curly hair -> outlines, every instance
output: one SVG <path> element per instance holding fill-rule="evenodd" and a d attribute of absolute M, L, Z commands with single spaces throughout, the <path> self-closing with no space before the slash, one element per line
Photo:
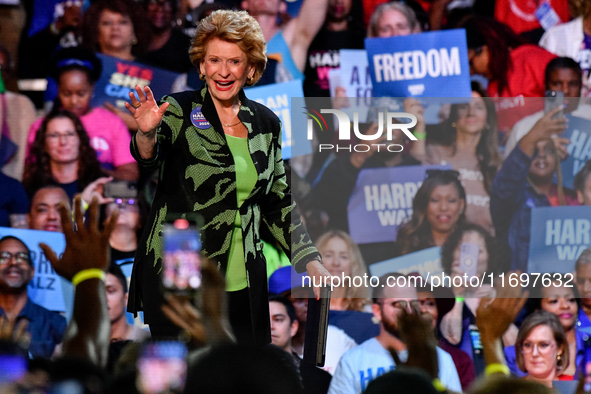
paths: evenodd
<path fill-rule="evenodd" d="M 585 17 L 591 14 L 591 3 L 587 0 L 569 0 L 569 9 L 572 16 L 574 18 L 581 16 Z"/>
<path fill-rule="evenodd" d="M 197 68 L 203 62 L 207 51 L 207 46 L 211 39 L 215 38 L 232 43 L 237 44 L 240 48 L 247 56 L 249 63 L 254 66 L 255 70 L 252 80 L 247 80 L 246 85 L 249 86 L 254 85 L 260 78 L 265 69 L 267 60 L 266 55 L 266 43 L 260 26 L 256 20 L 245 11 L 218 10 L 201 20 L 198 26 L 189 51 L 191 61 Z"/>
<path fill-rule="evenodd" d="M 556 377 L 569 366 L 569 346 L 564 329 L 556 315 L 546 311 L 539 310 L 527 317 L 522 324 L 519 330 L 515 344 L 516 361 L 520 370 L 527 373 L 523 353 L 523 344 L 533 330 L 540 326 L 546 326 L 551 329 L 558 348 L 562 350 L 561 356 L 556 366 Z"/>
<path fill-rule="evenodd" d="M 145 21 L 144 11 L 143 7 L 135 6 L 135 2 L 122 0 L 100 0 L 92 3 L 84 13 L 84 17 L 82 33 L 83 44 L 95 52 L 100 53 L 101 49 L 98 43 L 98 25 L 102 13 L 106 10 L 129 17 L 132 23 L 135 36 L 137 40 L 137 44 L 132 47 L 132 55 L 136 56 L 144 54 L 147 50 L 150 42 L 150 31 L 148 25 Z"/>
<path fill-rule="evenodd" d="M 443 171 L 436 175 L 430 176 L 426 179 L 418 190 L 413 200 L 413 212 L 411 218 L 399 229 L 396 241 L 399 253 L 402 255 L 435 246 L 429 221 L 426 219 L 429 202 L 432 194 L 437 186 L 453 185 L 457 190 L 460 199 L 466 201 L 466 194 L 464 188 L 459 180 L 457 175 L 453 175 L 450 171 Z M 464 225 L 465 220 L 465 209 L 461 213 L 456 226 Z"/>
<path fill-rule="evenodd" d="M 51 158 L 46 150 L 45 146 L 46 136 L 48 125 L 52 120 L 59 118 L 66 118 L 72 121 L 80 141 L 78 161 L 78 186 L 79 190 L 83 190 L 86 186 L 98 178 L 105 175 L 97 158 L 96 151 L 91 147 L 89 138 L 81 122 L 77 116 L 70 112 L 65 110 L 57 110 L 46 116 L 37 132 L 34 142 L 32 143 L 30 153 L 25 162 L 25 168 L 23 181 L 23 185 L 31 196 L 37 188 L 50 184 L 59 184 L 54 178 L 51 169 Z"/>
<path fill-rule="evenodd" d="M 315 244 L 318 250 L 322 251 L 329 241 L 337 237 L 346 243 L 348 251 L 351 269 L 350 278 L 363 277 L 364 274 L 367 274 L 367 270 L 358 246 L 347 233 L 337 230 L 333 230 L 325 233 L 319 237 Z M 370 290 L 365 286 L 347 286 L 345 294 L 345 306 L 346 310 L 362 311 L 364 306 L 369 304 Z"/>
<path fill-rule="evenodd" d="M 488 263 L 487 272 L 500 272 L 498 264 L 498 253 L 495 244 L 494 238 L 482 227 L 478 225 L 470 223 L 466 223 L 457 228 L 447 239 L 441 249 L 441 264 L 442 268 L 446 274 L 450 275 L 454 258 L 454 253 L 461 243 L 464 234 L 474 232 L 481 236 L 484 240 L 489 258 L 488 259 Z"/>
<path fill-rule="evenodd" d="M 487 113 L 486 119 L 487 123 L 485 127 L 481 130 L 481 135 L 476 148 L 476 154 L 479 168 L 483 176 L 483 183 L 486 191 L 490 194 L 493 180 L 502 162 L 498 147 L 498 123 L 494 101 L 488 97 L 478 82 L 472 82 L 472 91 L 479 94 L 484 100 Z M 452 147 L 455 155 L 456 145 L 457 131 L 453 124 L 458 120 L 458 110 L 462 104 L 452 104 L 449 117 L 441 125 L 441 129 L 448 131 L 442 134 L 445 138 L 442 144 Z"/>

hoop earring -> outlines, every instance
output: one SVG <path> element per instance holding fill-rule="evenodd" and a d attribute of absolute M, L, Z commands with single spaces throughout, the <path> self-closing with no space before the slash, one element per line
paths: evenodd
<path fill-rule="evenodd" d="M 199 74 L 199 76 L 200 80 L 205 81 L 205 74 Z"/>
<path fill-rule="evenodd" d="M 458 127 L 457 126 L 456 122 L 452 122 L 451 126 L 454 128 Z"/>
<path fill-rule="evenodd" d="M 491 128 L 489 124 L 487 123 L 485 126 L 486 129 L 489 130 L 491 129 L 489 128 Z"/>

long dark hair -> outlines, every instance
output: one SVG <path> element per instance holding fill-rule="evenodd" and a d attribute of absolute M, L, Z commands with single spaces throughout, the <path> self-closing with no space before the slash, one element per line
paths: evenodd
<path fill-rule="evenodd" d="M 483 183 L 486 191 L 490 194 L 493 180 L 502 161 L 498 147 L 498 123 L 495 106 L 492 100 L 487 97 L 486 93 L 477 82 L 472 82 L 472 91 L 478 93 L 484 100 L 487 112 L 487 125 L 482 129 L 480 138 L 476 148 L 476 155 L 478 162 L 479 168 L 483 176 Z M 441 134 L 446 138 L 440 142 L 444 145 L 451 146 L 455 156 L 456 148 L 457 131 L 454 125 L 458 118 L 458 112 L 459 104 L 452 104 L 448 119 L 441 123 L 441 128 L 447 132 Z"/>
<path fill-rule="evenodd" d="M 507 77 L 508 73 L 513 67 L 510 55 L 510 51 L 526 43 L 526 40 L 515 34 L 510 27 L 489 17 L 475 15 L 466 20 L 461 27 L 466 29 L 468 49 L 476 49 L 485 45 L 488 47 L 489 55 L 489 69 L 492 81 L 497 81 L 499 96 L 508 86 L 508 81 Z"/>
<path fill-rule="evenodd" d="M 430 224 L 426 218 L 429 203 L 431 195 L 436 187 L 448 185 L 452 184 L 457 189 L 460 199 L 466 201 L 466 193 L 456 173 L 452 171 L 442 171 L 434 175 L 428 176 L 418 190 L 413 200 L 413 213 L 411 219 L 400 228 L 397 237 L 398 252 L 402 255 L 434 246 L 434 243 Z M 465 215 L 462 211 L 456 225 L 462 225 L 465 221 Z"/>
<path fill-rule="evenodd" d="M 46 116 L 37 132 L 34 142 L 32 143 L 30 153 L 26 160 L 23 184 L 26 190 L 30 193 L 37 188 L 49 184 L 57 184 L 51 171 L 50 163 L 51 159 L 45 148 L 46 134 L 49 122 L 57 118 L 66 118 L 72 121 L 80 141 L 79 149 L 78 168 L 78 184 L 79 190 L 83 189 L 89 184 L 98 178 L 105 175 L 97 158 L 96 151 L 91 147 L 89 138 L 81 122 L 77 116 L 68 111 L 59 109 Z"/>

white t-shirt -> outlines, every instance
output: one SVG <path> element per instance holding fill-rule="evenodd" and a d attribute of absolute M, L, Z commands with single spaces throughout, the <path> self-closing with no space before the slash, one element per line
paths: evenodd
<path fill-rule="evenodd" d="M 539 111 L 520 120 L 514 125 L 508 138 L 505 147 L 505 159 L 517 145 L 521 139 L 531 130 L 538 120 L 544 116 L 544 111 Z M 577 117 L 588 120 L 591 120 L 591 105 L 585 104 L 579 104 L 576 110 L 571 113 L 571 115 Z"/>
<path fill-rule="evenodd" d="M 328 394 L 359 394 L 366 390 L 368 384 L 374 379 L 394 369 L 395 365 L 390 353 L 380 344 L 376 338 L 371 338 L 355 348 L 348 351 L 343 355 L 333 376 L 329 389 Z M 446 388 L 452 391 L 458 392 L 462 392 L 462 388 L 456 368 L 451 357 L 448 353 L 437 347 L 438 360 L 439 364 L 439 378 Z M 405 361 L 408 355 L 406 350 L 398 353 L 400 360 Z"/>
<path fill-rule="evenodd" d="M 356 347 L 357 343 L 341 329 L 333 325 L 328 325 L 327 334 L 327 339 L 325 363 L 322 369 L 328 372 L 332 375 L 334 375 L 337 366 L 341 358 L 347 351 Z"/>

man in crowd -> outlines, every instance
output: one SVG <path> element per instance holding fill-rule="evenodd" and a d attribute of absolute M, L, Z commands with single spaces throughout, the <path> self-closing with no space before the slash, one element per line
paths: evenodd
<path fill-rule="evenodd" d="M 69 199 L 66 193 L 61 187 L 49 185 L 41 188 L 35 193 L 32 199 L 30 210 L 28 216 L 29 229 L 58 232 L 62 232 L 62 228 L 60 215 L 58 209 L 62 201 L 69 207 Z"/>
<path fill-rule="evenodd" d="M 55 312 L 50 311 L 32 302 L 28 296 L 27 286 L 34 276 L 35 272 L 29 248 L 18 238 L 11 236 L 7 236 L 0 239 L 0 316 L 13 323 L 18 323 L 23 320 L 27 320 L 28 326 L 27 330 L 31 336 L 31 343 L 28 351 L 32 357 L 39 357 L 50 358 L 54 352 L 56 346 L 62 342 L 67 324 L 65 318 Z"/>
<path fill-rule="evenodd" d="M 292 303 L 285 296 L 276 295 L 269 297 L 270 324 L 272 344 L 282 349 L 290 354 L 294 363 L 300 374 L 305 393 L 326 393 L 330 383 L 331 375 L 327 372 L 320 369 L 301 360 L 292 348 L 292 339 L 298 330 L 298 321 L 296 318 L 296 312 Z"/>
<path fill-rule="evenodd" d="M 406 346 L 400 338 L 398 323 L 398 316 L 405 308 L 409 313 L 418 312 L 418 294 L 415 285 L 415 281 L 408 280 L 407 276 L 397 273 L 391 273 L 380 277 L 378 285 L 374 289 L 374 301 L 372 308 L 373 315 L 380 323 L 380 331 L 377 337 L 368 340 L 343 355 L 334 374 L 328 393 L 331 394 L 360 393 L 364 391 L 372 380 L 395 368 L 395 364 L 389 349 L 396 352 L 401 361 L 405 361 L 407 355 Z M 462 389 L 456 368 L 450 355 L 437 347 L 437 352 L 439 367 L 439 378 L 446 388 L 461 393 Z"/>
<path fill-rule="evenodd" d="M 582 73 L 580 65 L 572 59 L 565 57 L 555 58 L 548 63 L 545 72 L 545 86 L 547 90 L 563 92 L 565 97 L 565 107 L 564 112 L 573 116 L 591 120 L 591 107 L 587 104 L 582 103 L 579 98 L 582 90 Z M 544 115 L 544 111 L 539 111 L 518 121 L 513 127 L 507 141 L 505 148 L 505 157 L 508 157 L 510 153 L 520 141 Z M 532 100 L 540 100 L 538 99 L 529 99 Z"/>
<path fill-rule="evenodd" d="M 116 341 L 125 340 L 140 341 L 150 337 L 149 332 L 127 322 L 126 315 L 126 307 L 128 299 L 128 290 L 127 281 L 120 267 L 116 263 L 111 263 L 105 279 L 105 284 L 108 308 L 111 325 L 111 334 L 110 338 L 111 342 Z"/>

